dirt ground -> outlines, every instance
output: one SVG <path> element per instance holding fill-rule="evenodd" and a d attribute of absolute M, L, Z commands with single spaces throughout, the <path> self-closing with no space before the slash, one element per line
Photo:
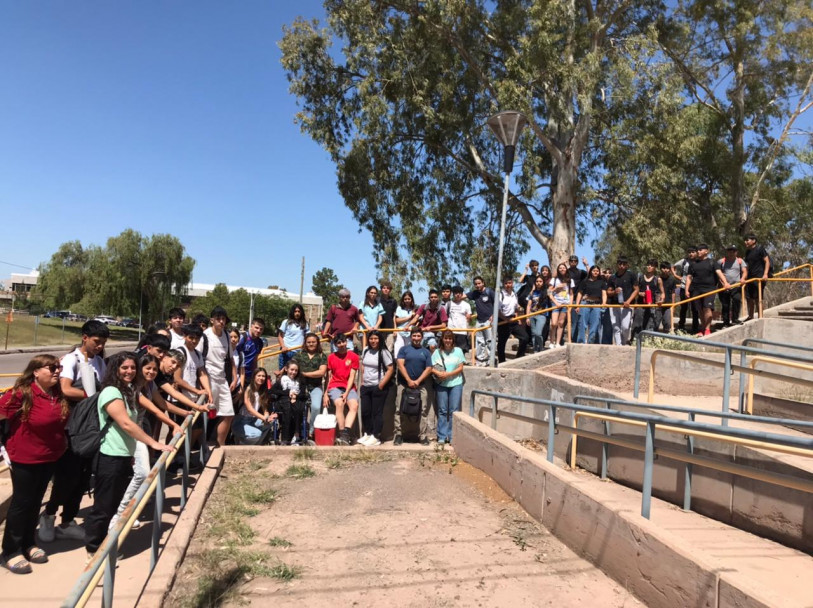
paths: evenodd
<path fill-rule="evenodd" d="M 230 458 L 205 509 L 166 606 L 259 606 L 300 601 L 310 606 L 421 606 L 504 606 L 514 608 L 530 606 L 641 606 L 639 601 L 596 568 L 573 553 L 519 507 L 486 475 L 455 458 L 451 451 L 437 451 L 415 455 L 354 451 L 326 455 L 309 450 L 293 455 L 276 455 L 272 461 L 249 461 Z"/>

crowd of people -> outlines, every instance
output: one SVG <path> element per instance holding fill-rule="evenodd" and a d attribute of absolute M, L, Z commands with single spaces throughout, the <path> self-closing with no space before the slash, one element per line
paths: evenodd
<path fill-rule="evenodd" d="M 260 364 L 266 321 L 254 317 L 246 331 L 236 330 L 222 306 L 189 320 L 181 307 L 170 310 L 168 323 L 152 326 L 134 351 L 103 357 L 110 330 L 95 319 L 82 325 L 82 343 L 61 358 L 46 354 L 34 356 L 11 390 L 0 396 L 0 421 L 5 421 L 6 433 L 2 440 L 11 463 L 13 494 L 2 542 L 1 565 L 21 575 L 49 559 L 42 546 L 58 538 L 82 541 L 90 559 L 149 473 L 151 456 L 171 449 L 168 444 L 188 414 L 198 411 L 212 421 L 210 437 L 204 437 L 204 416 L 198 416 L 191 433 L 192 444 L 204 441 L 257 445 L 308 443 L 313 437 L 315 420 L 323 409 L 336 415 L 339 445 L 379 446 L 384 439 L 385 412 L 392 411 L 393 442 L 396 446 L 411 438 L 423 444 L 452 442 L 452 414 L 461 409 L 467 352 L 473 348 L 476 365 L 487 365 L 492 348 L 500 362 L 506 361 L 506 344 L 512 335 L 518 340 L 516 357 L 564 344 L 569 316 L 573 342 L 625 345 L 640 330 L 670 331 L 672 310 L 678 313 L 677 330 L 684 330 L 691 311 L 691 333 L 708 336 L 718 287 L 724 326 L 741 322 L 740 283 L 749 278 L 770 278 L 773 269 L 769 256 L 753 235 L 746 236 L 744 258 L 732 244 L 719 259 L 710 258 L 707 244 L 687 248 L 685 257 L 675 263 L 648 260 L 642 273 L 631 272 L 627 258 L 618 258 L 615 272 L 572 256 L 554 270 L 531 259 L 517 282 L 509 275 L 503 280 L 497 311 L 495 292 L 476 276 L 471 292 L 450 284 L 428 291 L 428 302 L 418 305 L 411 290 L 395 299 L 391 282 L 369 287 L 358 307 L 352 304 L 349 290 L 339 290 L 337 304 L 329 307 L 319 333 L 310 329 L 303 306 L 295 303 L 277 331 L 278 364 L 274 370 Z M 72 412 L 85 404 L 99 418 L 100 444 L 94 458 L 79 456 L 65 431 Z M 83 493 L 88 489 L 93 471 L 93 506 L 82 527 L 76 521 Z M 753 282 L 745 286 L 749 319 L 754 316 L 759 287 Z M 499 322 L 495 345 L 491 329 L 495 312 Z M 41 513 L 40 508 L 51 480 L 51 494 Z M 179 453 L 172 463 L 179 468 L 184 464 Z"/>

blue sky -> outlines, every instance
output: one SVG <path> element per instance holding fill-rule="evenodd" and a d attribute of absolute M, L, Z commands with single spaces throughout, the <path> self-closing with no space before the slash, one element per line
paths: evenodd
<path fill-rule="evenodd" d="M 0 208 L 4 218 L 0 280 L 19 270 L 7 263 L 34 267 L 47 260 L 63 241 L 101 244 L 128 227 L 148 234 L 167 232 L 177 236 L 197 262 L 193 280 L 265 287 L 273 283 L 298 292 L 301 257 L 306 256 L 306 291 L 315 270 L 330 266 L 358 300 L 375 278 L 371 235 L 361 232 L 336 190 L 335 168 L 324 151 L 299 131 L 293 120 L 297 109 L 279 61 L 282 26 L 299 15 L 322 18 L 322 3 L 311 0 L 296 2 L 243 1 L 239 3 L 211 2 L 17 2 L 6 0 L 0 3 Z M 538 245 L 533 246 L 528 256 L 547 259 Z M 578 254 L 593 255 L 581 247 Z"/>

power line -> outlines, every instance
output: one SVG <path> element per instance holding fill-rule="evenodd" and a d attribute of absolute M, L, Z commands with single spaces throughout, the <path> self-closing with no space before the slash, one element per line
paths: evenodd
<path fill-rule="evenodd" d="M 0 260 L 0 264 L 3 264 L 29 270 L 35 270 L 35 268 L 30 267 L 12 263 Z"/>

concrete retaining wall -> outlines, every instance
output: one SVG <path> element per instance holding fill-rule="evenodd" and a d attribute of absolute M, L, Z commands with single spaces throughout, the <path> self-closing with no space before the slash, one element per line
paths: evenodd
<path fill-rule="evenodd" d="M 458 455 L 493 478 L 503 489 L 561 540 L 629 589 L 649 606 L 669 608 L 676 606 L 710 607 L 733 606 L 767 606 L 753 592 L 742 588 L 732 581 L 722 584 L 725 575 L 718 574 L 714 564 L 703 563 L 697 556 L 683 549 L 678 538 L 604 495 L 595 479 L 585 479 L 549 463 L 540 455 L 522 447 L 498 433 L 460 413 L 454 415 L 453 445 Z"/>
<path fill-rule="evenodd" d="M 692 510 L 809 553 L 813 553 L 813 502 L 807 493 L 695 466 L 692 481 Z M 485 368 L 466 369 L 467 381 L 464 390 L 463 411 L 468 414 L 471 390 L 476 389 L 571 403 L 577 394 L 614 398 L 615 394 L 596 386 L 549 374 L 501 367 L 497 370 Z M 695 438 L 695 453 L 789 475 L 813 479 L 812 474 L 783 461 L 782 456 L 704 438 Z M 510 440 L 532 438 L 547 444 L 547 407 L 501 400 L 499 410 L 539 419 L 538 424 L 502 417 L 497 420 L 496 429 Z M 654 464 L 653 495 L 677 505 L 683 506 L 685 468 L 683 464 L 660 457 Z M 610 479 L 639 490 L 643 474 L 643 453 L 611 445 L 608 472 Z M 600 444 L 591 440 L 578 439 L 577 466 L 599 474 Z M 687 443 L 683 435 L 658 431 L 656 445 L 684 451 Z M 565 431 L 555 435 L 554 454 L 568 462 L 572 436 Z M 492 425 L 491 410 L 493 399 L 477 395 L 474 410 L 488 426 Z M 611 433 L 643 443 L 643 429 L 612 423 Z M 603 425 L 598 421 L 582 419 L 578 427 L 603 434 Z M 557 411 L 557 423 L 572 425 L 573 416 L 570 410 Z M 641 413 L 649 410 L 620 406 L 621 410 Z M 567 349 L 580 351 L 585 345 Z"/>

